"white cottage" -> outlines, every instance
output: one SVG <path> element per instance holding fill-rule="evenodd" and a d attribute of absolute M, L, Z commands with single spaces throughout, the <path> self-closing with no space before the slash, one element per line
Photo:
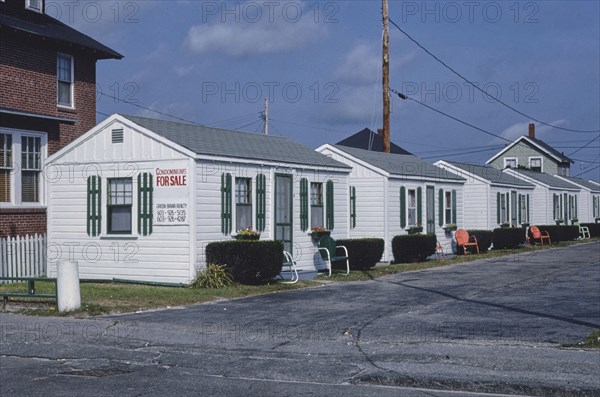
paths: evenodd
<path fill-rule="evenodd" d="M 445 231 L 444 226 L 451 224 L 463 227 L 463 178 L 436 167 L 412 155 L 405 155 L 372 151 L 339 145 L 326 144 L 316 150 L 352 167 L 349 182 L 350 186 L 351 214 L 350 236 L 354 238 L 369 237 L 383 238 L 385 242 L 383 261 L 393 261 L 391 241 L 395 235 L 407 234 L 409 227 L 419 225 L 423 227 L 423 232 L 436 235 L 441 244 L 450 248 L 454 234 Z"/>
<path fill-rule="evenodd" d="M 464 227 L 470 229 L 482 229 L 493 230 L 505 222 L 514 226 L 533 221 L 530 218 L 534 204 L 531 199 L 534 191 L 534 185 L 492 167 L 439 160 L 434 165 L 466 179 L 464 187 Z"/>
<path fill-rule="evenodd" d="M 297 260 L 299 269 L 315 270 L 316 248 L 309 233 L 309 219 L 331 230 L 334 238 L 347 238 L 349 233 L 349 215 L 348 178 L 350 167 L 284 137 L 268 136 L 133 116 L 113 115 L 47 160 L 49 274 L 55 277 L 57 260 L 66 259 L 79 261 L 80 278 L 99 279 L 115 278 L 188 284 L 205 264 L 205 246 L 212 241 L 233 239 L 237 231 L 249 226 L 261 232 L 261 239 L 280 239 Z M 319 205 L 309 214 L 309 185 L 312 200 Z"/>
<path fill-rule="evenodd" d="M 580 194 L 580 188 L 569 182 L 546 173 L 522 169 L 516 169 L 508 168 L 502 171 L 518 178 L 535 186 L 532 197 L 531 210 L 531 224 L 553 224 L 557 221 L 562 221 L 562 224 L 571 224 L 571 219 L 578 217 L 578 197 Z"/>
<path fill-rule="evenodd" d="M 577 187 L 581 189 L 580 193 L 578 196 L 578 211 L 577 215 L 580 223 L 594 223 L 596 218 L 600 218 L 600 185 L 580 178 L 567 176 L 554 176 L 560 179 L 564 180 L 573 184 Z"/>

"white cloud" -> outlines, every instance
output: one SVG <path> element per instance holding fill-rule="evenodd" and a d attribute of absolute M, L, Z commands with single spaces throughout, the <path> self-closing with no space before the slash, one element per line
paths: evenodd
<path fill-rule="evenodd" d="M 509 140 L 513 141 L 523 135 L 528 135 L 528 128 L 529 122 L 523 122 L 514 124 L 503 130 L 499 135 Z M 537 123 L 533 123 L 535 124 L 535 134 L 536 138 L 542 139 L 546 136 L 552 131 L 557 131 L 551 127 Z M 561 119 L 550 123 L 549 124 L 556 126 L 561 126 L 567 124 L 566 120 Z M 505 142 L 498 138 L 494 138 L 496 142 Z"/>
<path fill-rule="evenodd" d="M 356 43 L 346 56 L 344 61 L 338 68 L 335 73 L 335 78 L 341 81 L 356 85 L 361 85 L 372 84 L 376 81 L 380 81 L 381 71 L 382 66 L 380 44 L 379 42 L 369 42 L 361 41 Z M 402 56 L 391 56 L 390 63 L 390 69 L 396 70 L 413 59 L 413 53 Z"/>
<path fill-rule="evenodd" d="M 268 17 L 265 10 L 264 16 L 255 22 L 248 21 L 241 18 L 239 22 L 229 20 L 224 23 L 219 19 L 212 23 L 193 26 L 189 29 L 186 39 L 186 46 L 195 53 L 220 53 L 230 56 L 235 57 L 286 52 L 303 47 L 322 37 L 326 32 L 323 24 L 319 24 L 307 16 L 303 16 L 297 20 L 285 19 L 281 13 L 274 13 L 272 20 Z"/>

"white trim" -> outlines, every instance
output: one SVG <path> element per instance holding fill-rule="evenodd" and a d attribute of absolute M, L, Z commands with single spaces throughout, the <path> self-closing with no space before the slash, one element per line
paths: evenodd
<path fill-rule="evenodd" d="M 518 168 L 519 162 L 517 157 L 507 157 L 503 158 L 503 167 L 504 169 L 509 168 Z M 515 166 L 513 167 L 508 167 L 507 165 L 507 161 L 510 161 L 513 160 L 515 161 Z"/>
<path fill-rule="evenodd" d="M 539 159 L 541 163 L 540 170 L 540 172 L 544 172 L 544 160 L 543 156 L 529 156 L 528 159 L 528 166 L 531 170 L 532 169 L 531 162 L 535 159 Z"/>
<path fill-rule="evenodd" d="M 562 191 L 575 191 L 577 192 L 581 190 L 575 186 L 572 188 L 567 188 L 550 186 L 546 184 L 535 179 L 529 177 L 515 170 L 511 169 L 506 169 L 502 172 L 506 172 L 513 176 L 517 178 L 536 185 L 544 187 L 548 189 Z"/>
<path fill-rule="evenodd" d="M 12 160 L 13 168 L 10 174 L 11 182 L 10 201 L 0 203 L 0 208 L 4 209 L 27 208 L 46 208 L 47 196 L 45 169 L 45 163 L 48 151 L 48 138 L 46 132 L 16 129 L 0 127 L 0 132 L 12 135 Z M 21 138 L 24 136 L 40 138 L 40 162 L 38 194 L 39 202 L 27 202 L 23 203 L 21 195 L 22 185 L 21 177 L 22 169 L 22 161 Z"/>
<path fill-rule="evenodd" d="M 525 186 L 509 184 L 495 183 L 489 180 L 474 174 L 470 172 L 459 167 L 453 165 L 443 160 L 439 160 L 433 164 L 466 179 L 467 180 L 461 184 L 467 183 L 471 179 L 485 184 L 489 186 L 517 189 L 527 189 L 531 190 L 535 189 L 535 186 Z M 502 172 L 501 170 L 497 170 L 498 172 Z M 497 169 L 489 167 L 495 170 Z"/>
<path fill-rule="evenodd" d="M 530 139 L 526 136 L 521 136 L 516 140 L 503 149 L 491 158 L 485 162 L 487 164 L 491 163 L 507 151 L 516 145 L 524 140 L 533 145 L 538 149 L 547 154 L 551 157 L 555 159 L 560 163 L 564 162 L 564 160 L 549 151 Z M 574 163 L 571 159 L 569 163 Z"/>
<path fill-rule="evenodd" d="M 75 109 L 75 94 L 74 85 L 75 87 L 74 71 L 75 65 L 74 58 L 72 55 L 60 52 L 57 52 L 56 61 L 56 84 L 57 90 L 56 95 L 57 107 L 67 109 Z M 70 66 L 71 76 L 70 94 L 71 104 L 61 104 L 58 99 L 59 91 L 58 87 L 60 82 L 59 77 L 59 65 L 58 58 L 62 56 L 70 59 L 71 68 Z"/>
<path fill-rule="evenodd" d="M 593 190 L 586 186 L 580 184 L 574 181 L 567 179 L 563 176 L 557 175 L 552 175 L 564 181 L 572 184 L 591 193 L 592 194 L 597 194 L 600 190 L 600 185 L 598 190 Z M 592 181 L 587 181 L 590 182 L 595 183 Z"/>

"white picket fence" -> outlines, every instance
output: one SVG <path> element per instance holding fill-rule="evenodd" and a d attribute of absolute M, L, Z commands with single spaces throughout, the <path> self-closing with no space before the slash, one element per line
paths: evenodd
<path fill-rule="evenodd" d="M 46 275 L 47 266 L 45 248 L 46 250 L 46 235 L 36 235 L 30 236 L 21 236 L 0 239 L 0 259 L 1 263 L 0 270 L 0 277 L 38 277 Z"/>

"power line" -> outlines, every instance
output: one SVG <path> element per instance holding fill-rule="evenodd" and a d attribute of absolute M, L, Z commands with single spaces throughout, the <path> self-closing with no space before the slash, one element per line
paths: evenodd
<path fill-rule="evenodd" d="M 490 135 L 508 142 L 513 143 L 510 140 L 499 135 L 486 130 L 464 121 L 441 111 L 430 106 L 420 101 L 400 93 L 394 89 L 390 89 L 390 91 L 398 95 L 400 99 L 407 100 L 411 100 L 417 103 L 449 118 L 486 134 Z"/>
<path fill-rule="evenodd" d="M 498 150 L 494 148 L 489 148 L 491 149 L 483 149 L 471 151 L 462 152 L 458 152 L 453 154 L 439 155 L 434 156 L 422 157 L 422 159 L 429 159 L 443 157 L 451 157 L 463 155 L 468 154 L 486 152 L 494 150 Z"/>
<path fill-rule="evenodd" d="M 450 71 L 481 92 L 490 98 L 496 101 L 511 110 L 529 119 L 552 128 L 558 129 L 571 132 L 584 133 L 593 133 L 600 132 L 600 130 L 582 130 L 572 129 L 556 126 L 533 117 L 509 105 L 498 98 L 488 93 L 465 77 L 447 64 L 427 49 L 405 31 L 391 19 L 387 19 L 410 40 Z"/>
<path fill-rule="evenodd" d="M 599 168 L 600 168 L 600 164 L 595 167 L 591 169 L 588 169 L 574 176 L 576 177 L 580 176 L 584 174 L 595 170 Z"/>
<path fill-rule="evenodd" d="M 334 129 L 321 127 L 310 125 L 300 123 L 285 121 L 271 118 L 268 120 L 273 121 L 275 121 L 287 124 L 305 127 L 309 128 L 318 129 L 330 132 L 334 132 L 346 134 L 348 132 L 346 131 L 336 130 Z"/>
<path fill-rule="evenodd" d="M 588 142 L 584 145 L 573 152 L 569 154 L 569 156 L 574 154 L 578 152 L 586 147 L 592 143 L 596 140 L 600 138 L 600 135 L 596 137 L 595 138 Z M 596 146 L 592 148 L 597 148 L 597 146 Z"/>

